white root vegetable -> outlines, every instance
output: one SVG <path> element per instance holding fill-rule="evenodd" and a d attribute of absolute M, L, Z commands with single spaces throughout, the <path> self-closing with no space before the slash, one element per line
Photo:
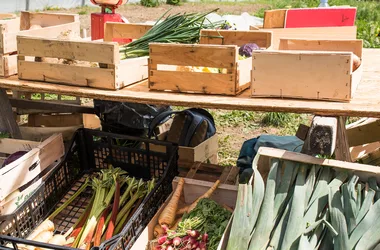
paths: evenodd
<path fill-rule="evenodd" d="M 57 234 L 53 236 L 48 242 L 50 244 L 52 244 L 62 246 L 66 245 L 67 243 L 66 239 L 64 235 Z"/>
<path fill-rule="evenodd" d="M 53 237 L 53 232 L 51 231 L 43 231 L 39 233 L 33 240 L 34 241 L 45 243 L 48 243 Z M 30 250 L 42 250 L 41 248 L 37 247 L 31 247 L 33 246 L 27 248 Z"/>
<path fill-rule="evenodd" d="M 55 228 L 53 222 L 49 220 L 46 220 L 40 224 L 27 238 L 29 240 L 35 240 L 35 239 L 41 232 L 46 231 L 50 231 L 52 234 Z"/>

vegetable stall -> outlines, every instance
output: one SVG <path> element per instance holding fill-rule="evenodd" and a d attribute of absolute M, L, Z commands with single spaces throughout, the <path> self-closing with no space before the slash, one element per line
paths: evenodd
<path fill-rule="evenodd" d="M 78 130 L 64 158 L 25 202 L 1 224 L 1 240 L 8 249 L 89 249 L 97 247 L 104 249 L 299 249 L 330 247 L 340 249 L 373 249 L 380 241 L 376 231 L 377 213 L 378 171 L 375 167 L 350 163 L 350 155 L 345 126 L 345 116 L 380 117 L 378 66 L 376 62 L 380 54 L 379 50 L 363 49 L 361 41 L 351 37 L 338 39 L 278 37 L 277 31 L 263 29 L 248 31 L 224 30 L 226 24 L 206 22 L 207 13 L 165 15 L 153 25 L 109 23 L 105 25 L 105 41 L 90 41 L 79 38 L 46 38 L 18 35 L 18 76 L 0 80 L 0 128 L 21 139 L 17 124 L 12 116 L 12 106 L 5 90 L 39 91 L 114 101 L 238 110 L 310 113 L 329 117 L 331 131 L 332 151 L 323 155 L 337 155 L 335 161 L 273 149 L 261 148 L 252 167 L 254 174 L 249 184 L 233 185 L 178 177 L 178 147 L 172 143 L 120 135 L 85 129 Z M 302 152 L 312 155 L 315 145 L 310 142 L 324 136 L 312 129 L 327 125 L 315 118 L 311 127 L 304 134 L 305 145 Z M 272 90 L 263 94 L 257 93 L 256 86 Z M 295 64 L 306 68 L 301 73 L 294 69 Z M 116 42 L 127 38 L 134 40 L 126 44 Z M 166 150 L 155 150 L 155 145 Z M 290 85 L 285 84 L 288 75 Z M 325 84 L 319 87 L 318 80 Z"/>

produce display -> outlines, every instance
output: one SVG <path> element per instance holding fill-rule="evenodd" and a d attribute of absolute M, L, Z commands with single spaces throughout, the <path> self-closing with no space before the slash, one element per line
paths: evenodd
<path fill-rule="evenodd" d="M 155 180 L 148 181 L 138 180 L 128 176 L 126 172 L 119 168 L 111 168 L 102 170 L 93 176 L 87 178 L 83 185 L 70 197 L 61 205 L 41 224 L 31 233 L 27 239 L 51 244 L 82 249 L 89 249 L 92 247 L 98 246 L 104 241 L 121 232 L 130 217 L 141 203 L 146 196 L 155 187 Z M 84 211 L 74 225 L 66 232 L 58 232 L 53 222 L 55 218 L 59 215 L 76 199 L 83 193 L 93 190 L 91 199 Z M 28 247 L 29 250 L 36 250 L 39 248 Z"/>
<path fill-rule="evenodd" d="M 204 194 L 191 204 L 182 208 L 178 209 L 178 206 L 184 183 L 184 179 L 180 178 L 178 185 L 167 205 L 159 216 L 158 223 L 155 228 L 155 237 L 156 249 L 163 249 L 170 250 L 179 249 L 183 250 L 187 249 L 192 250 L 205 250 L 207 249 L 216 250 L 220 240 L 231 216 L 232 212 L 210 199 L 213 193 L 217 188 L 220 182 L 216 181 L 212 187 Z M 175 218 L 180 215 L 180 218 Z"/>
<path fill-rule="evenodd" d="M 380 208 L 380 191 L 375 178 L 370 178 L 366 181 L 361 181 L 358 176 L 351 174 L 347 171 L 337 171 L 332 168 L 313 165 L 301 164 L 294 162 L 272 159 L 270 171 L 265 186 L 263 180 L 254 162 L 253 168 L 254 172 L 253 183 L 239 185 L 238 197 L 226 250 L 239 249 L 243 250 L 266 249 L 337 249 L 341 250 L 358 249 L 373 249 L 380 246 L 379 220 Z"/>

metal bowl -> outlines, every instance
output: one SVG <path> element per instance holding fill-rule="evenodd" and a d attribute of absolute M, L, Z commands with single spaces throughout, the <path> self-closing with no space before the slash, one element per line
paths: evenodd
<path fill-rule="evenodd" d="M 92 0 L 93 3 L 99 5 L 108 5 L 112 6 L 114 5 L 118 5 L 119 1 L 120 0 Z M 119 5 L 122 5 L 128 2 L 128 0 L 121 0 Z"/>

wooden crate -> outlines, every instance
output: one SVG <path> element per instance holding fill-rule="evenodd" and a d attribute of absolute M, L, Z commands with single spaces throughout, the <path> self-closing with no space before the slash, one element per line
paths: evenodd
<path fill-rule="evenodd" d="M 279 49 L 280 43 L 280 39 L 284 38 L 291 39 L 319 39 L 323 40 L 330 39 L 356 39 L 357 35 L 357 26 L 337 27 L 326 27 L 304 28 L 264 28 L 261 26 L 250 26 L 251 31 L 252 30 L 271 31 L 273 35 L 272 34 L 273 39 L 272 46 L 273 49 Z"/>
<path fill-rule="evenodd" d="M 199 162 L 189 163 L 191 162 L 178 162 L 179 177 L 185 177 L 191 179 L 207 181 L 214 182 L 218 179 L 222 184 L 236 185 L 239 172 L 239 168 L 232 166 L 220 166 L 218 165 Z"/>
<path fill-rule="evenodd" d="M 64 41 L 57 39 L 35 38 L 20 36 L 18 38 L 18 61 L 19 79 L 59 83 L 78 86 L 84 86 L 102 89 L 116 90 L 145 79 L 148 77 L 148 57 L 143 57 L 120 60 L 119 45 L 115 42 L 109 42 L 114 39 L 121 38 L 138 38 L 145 34 L 152 26 L 151 25 L 135 24 L 105 23 L 105 41 Z M 70 65 L 55 63 L 45 63 L 32 61 L 26 57 L 40 57 L 57 58 L 87 62 L 84 64 L 74 64 Z"/>
<path fill-rule="evenodd" d="M 183 195 L 181 198 L 181 205 L 190 204 L 196 200 L 200 196 L 206 192 L 213 184 L 213 182 L 209 182 L 190 179 L 185 178 L 185 183 L 183 191 Z M 157 224 L 159 215 L 167 204 L 171 197 L 171 195 L 167 200 L 161 207 L 145 229 L 144 230 L 136 241 L 131 250 L 141 250 L 146 249 L 148 250 L 153 249 L 150 241 L 154 239 L 154 228 Z M 226 206 L 233 209 L 235 205 L 237 197 L 237 192 L 238 186 L 222 184 L 220 184 L 218 188 L 214 193 L 211 199 L 215 200 L 218 203 Z M 178 183 L 178 176 L 173 181 L 173 191 Z"/>
<path fill-rule="evenodd" d="M 272 38 L 271 32 L 261 31 L 246 31 L 202 30 L 201 35 L 200 44 L 172 44 L 150 43 L 150 49 L 149 72 L 149 89 L 154 90 L 194 93 L 230 95 L 236 95 L 250 87 L 250 74 L 252 66 L 252 62 L 251 58 L 239 60 L 238 55 L 239 46 L 249 43 L 255 43 L 262 48 L 266 49 L 271 47 Z M 203 72 L 191 72 L 187 66 L 214 68 L 217 70 L 222 69 L 222 72 L 217 73 Z"/>
<path fill-rule="evenodd" d="M 352 66 L 353 58 L 353 53 L 362 59 L 362 54 L 363 40 L 312 40 L 290 39 L 281 39 L 280 51 L 254 51 L 253 56 L 253 64 L 251 94 L 254 97 L 279 97 L 339 101 L 349 101 L 352 99 L 361 79 L 363 67 L 361 66 L 353 72 Z"/>
<path fill-rule="evenodd" d="M 2 185 L 0 192 L 0 214 L 2 214 L 2 210 L 8 201 L 6 198 L 12 193 L 33 180 L 42 173 L 50 166 L 64 155 L 64 146 L 61 134 L 56 134 L 41 142 L 43 143 L 24 140 L 8 139 L 0 139 L 0 151 L 3 155 L 0 161 L 1 166 L 8 155 L 9 155 L 19 151 L 29 151 L 17 160 L 7 165 L 0 169 L 0 179 L 1 183 L 7 183 L 7 185 Z"/>
<path fill-rule="evenodd" d="M 218 138 L 217 134 L 215 134 L 198 145 L 194 147 L 189 147 L 179 146 L 178 153 L 179 156 L 178 161 L 188 163 L 201 162 L 205 162 L 213 164 L 218 164 L 218 155 L 217 157 L 218 149 Z M 158 145 L 152 145 L 150 149 L 159 152 L 165 152 L 166 147 Z M 159 140 L 164 140 L 166 132 L 157 136 Z"/>
<path fill-rule="evenodd" d="M 17 42 L 16 38 L 18 35 L 27 36 L 36 36 L 48 38 L 53 38 L 58 36 L 63 32 L 71 31 L 76 34 L 80 35 L 80 28 L 79 15 L 75 14 L 65 14 L 41 13 L 21 12 L 20 18 L 12 14 L 0 14 L 0 76 L 5 76 L 5 77 L 17 74 Z M 43 28 L 29 29 L 34 25 L 38 25 Z M 5 18 L 10 18 L 2 21 Z"/>
<path fill-rule="evenodd" d="M 378 167 L 367 165 L 355 163 L 319 158 L 299 153 L 292 152 L 280 149 L 271 148 L 265 147 L 261 147 L 259 150 L 257 155 L 258 159 L 258 168 L 265 182 L 267 178 L 270 168 L 270 163 L 271 159 L 278 159 L 284 161 L 293 161 L 299 163 L 303 163 L 311 165 L 319 165 L 323 167 L 330 167 L 337 170 L 346 170 L 353 174 L 357 175 L 360 180 L 366 181 L 370 177 L 376 177 L 378 184 L 380 181 L 380 168 Z M 230 222 L 224 233 L 224 235 L 218 247 L 218 250 L 223 250 L 227 249 L 227 245 L 231 226 Z"/>

